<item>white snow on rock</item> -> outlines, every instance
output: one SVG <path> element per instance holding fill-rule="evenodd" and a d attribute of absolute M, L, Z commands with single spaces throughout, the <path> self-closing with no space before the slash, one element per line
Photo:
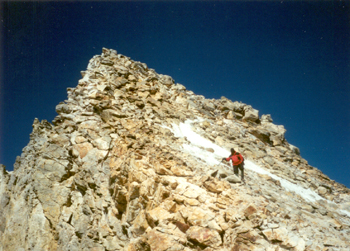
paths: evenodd
<path fill-rule="evenodd" d="M 339 210 L 342 215 L 345 216 L 346 216 L 350 218 L 350 212 L 345 210 Z"/>
<path fill-rule="evenodd" d="M 186 137 L 190 144 L 183 144 L 183 149 L 188 153 L 201 159 L 210 165 L 218 165 L 223 157 L 227 157 L 230 155 L 230 151 L 223 148 L 204 138 L 193 131 L 191 124 L 197 121 L 187 120 L 185 122 L 178 125 L 173 123 L 171 128 L 164 126 L 163 127 L 167 128 L 173 132 L 175 137 L 179 137 L 181 138 Z M 306 201 L 313 202 L 319 200 L 325 200 L 315 192 L 309 189 L 304 188 L 288 181 L 271 173 L 249 160 L 245 160 L 245 168 L 253 171 L 260 174 L 264 174 L 268 175 L 272 178 L 281 182 L 281 186 L 287 190 L 295 193 L 303 197 Z M 207 151 L 203 151 L 200 147 L 211 148 L 214 150 L 214 154 Z"/>

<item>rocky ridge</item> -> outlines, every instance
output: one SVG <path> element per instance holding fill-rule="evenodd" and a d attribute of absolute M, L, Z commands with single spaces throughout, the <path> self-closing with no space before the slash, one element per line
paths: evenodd
<path fill-rule="evenodd" d="M 207 99 L 188 90 L 182 84 L 176 84 L 170 76 L 159 74 L 145 64 L 135 61 L 110 49 L 103 48 L 102 55 L 93 56 L 76 88 L 67 88 L 68 100 L 55 106 L 58 116 L 51 122 L 34 120 L 30 141 L 16 161 L 13 172 L 7 172 L 2 164 L 0 172 L 0 250 L 126 250 L 130 251 L 143 250 L 267 250 L 348 250 L 350 243 L 350 189 L 332 180 L 301 157 L 298 148 L 288 143 L 284 137 L 285 130 L 283 126 L 275 125 L 270 115 L 259 116 L 258 110 L 240 102 L 234 102 L 224 97 L 220 99 Z M 242 185 L 229 166 L 219 163 L 220 158 L 224 157 L 232 146 L 246 157 L 246 185 Z"/>

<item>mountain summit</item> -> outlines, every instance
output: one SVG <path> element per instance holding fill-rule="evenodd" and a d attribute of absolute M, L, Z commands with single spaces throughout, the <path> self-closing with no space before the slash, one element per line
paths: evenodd
<path fill-rule="evenodd" d="M 0 170 L 0 250 L 81 250 L 102 251 L 123 250 L 127 251 L 216 250 L 220 251 L 243 250 L 275 251 L 280 250 L 348 250 L 350 243 L 350 189 L 330 179 L 319 170 L 309 165 L 301 156 L 298 148 L 288 143 L 284 137 L 285 130 L 283 126 L 274 124 L 270 115 L 259 116 L 258 110 L 240 102 L 234 102 L 224 97 L 220 99 L 207 99 L 188 90 L 182 84 L 176 84 L 170 76 L 159 74 L 145 64 L 135 61 L 110 49 L 103 48 L 102 55 L 93 56 L 76 88 L 68 88 L 68 100 L 55 106 L 58 116 L 51 122 L 34 120 L 30 141 L 16 161 L 13 172 L 7 172 L 2 164 Z M 221 162 L 222 158 L 229 156 L 231 147 L 241 153 L 245 159 L 245 184 L 235 175 L 230 164 Z"/>

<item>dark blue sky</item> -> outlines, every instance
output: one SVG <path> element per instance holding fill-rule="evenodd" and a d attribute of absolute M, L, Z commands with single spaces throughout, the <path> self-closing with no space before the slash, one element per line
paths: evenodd
<path fill-rule="evenodd" d="M 0 163 L 5 164 L 8 170 L 12 170 L 16 157 L 28 143 L 34 118 L 53 120 L 56 115 L 55 106 L 67 98 L 66 87 L 75 87 L 81 77 L 80 71 L 85 70 L 90 58 L 101 53 L 102 47 L 112 48 L 134 60 L 144 62 L 159 73 L 169 75 L 195 93 L 210 98 L 218 98 L 222 96 L 251 105 L 262 114 L 271 114 L 275 124 L 284 125 L 287 130 L 286 137 L 290 143 L 300 148 L 302 157 L 333 179 L 350 187 L 350 34 L 350 1 L 314 1 L 310 2 L 274 1 L 259 2 L 233 1 L 151 1 L 131 2 L 112 1 L 106 2 L 0 2 L 1 42 L 0 133 Z"/>

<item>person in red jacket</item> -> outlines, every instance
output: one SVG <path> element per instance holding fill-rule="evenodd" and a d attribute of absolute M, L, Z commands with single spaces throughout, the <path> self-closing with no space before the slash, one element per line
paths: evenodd
<path fill-rule="evenodd" d="M 228 161 L 232 160 L 232 164 L 234 169 L 234 174 L 238 176 L 238 168 L 241 172 L 241 178 L 242 182 L 246 182 L 244 180 L 244 159 L 242 155 L 234 150 L 235 149 L 231 148 L 231 155 L 227 158 L 223 158 L 222 161 Z"/>

